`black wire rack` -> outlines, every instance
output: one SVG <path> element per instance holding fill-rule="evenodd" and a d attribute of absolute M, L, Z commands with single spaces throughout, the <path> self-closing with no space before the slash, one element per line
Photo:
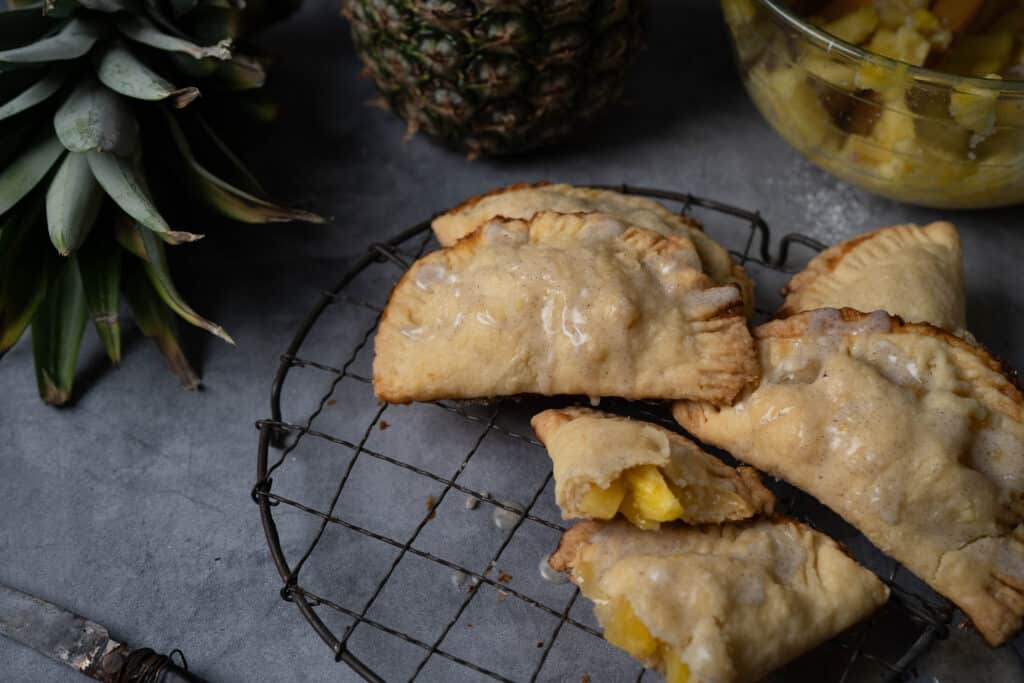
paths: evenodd
<path fill-rule="evenodd" d="M 589 607 L 574 586 L 540 578 L 540 567 L 566 527 L 554 508 L 549 461 L 528 426 L 529 417 L 541 408 L 568 404 L 573 399 L 510 399 L 484 403 L 442 401 L 403 407 L 380 404 L 372 397 L 371 341 L 391 286 L 432 243 L 429 219 L 371 248 L 309 312 L 281 360 L 272 386 L 270 419 L 260 420 L 256 484 L 253 490 L 271 555 L 283 582 L 281 598 L 294 604 L 336 657 L 368 681 L 401 680 L 652 680 L 656 677 L 604 642 Z M 868 621 L 788 666 L 772 680 L 830 682 L 906 680 L 914 675 L 913 664 L 935 641 L 945 637 L 953 614 L 949 604 L 865 541 L 855 530 L 809 497 L 780 482 L 766 482 L 776 491 L 781 511 L 827 532 L 888 583 L 894 594 L 888 605 Z M 684 193 L 623 186 L 607 188 L 673 203 L 682 214 L 697 218 L 752 274 L 763 292 L 777 288 L 808 256 L 826 246 L 802 234 L 784 235 L 773 252 L 769 226 L 759 213 Z M 664 403 L 603 400 L 602 408 L 651 420 L 678 430 Z"/>

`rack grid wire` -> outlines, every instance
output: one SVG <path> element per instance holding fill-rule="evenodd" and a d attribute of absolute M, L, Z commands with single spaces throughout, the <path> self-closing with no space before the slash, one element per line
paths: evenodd
<path fill-rule="evenodd" d="M 442 678 L 474 676 L 501 681 L 546 679 L 551 654 L 570 628 L 601 639 L 597 624 L 580 612 L 579 590 L 569 584 L 560 604 L 536 597 L 536 591 L 513 587 L 497 566 L 526 522 L 559 534 L 567 527 L 537 508 L 552 480 L 551 470 L 517 500 L 491 494 L 483 487 L 460 480 L 490 436 L 518 449 L 544 449 L 527 429 L 516 429 L 502 416 L 535 407 L 547 399 L 502 400 L 486 403 L 436 401 L 438 429 L 464 419 L 476 430 L 462 456 L 432 468 L 408 460 L 407 454 L 386 453 L 367 444 L 374 432 L 389 427 L 384 417 L 391 405 L 373 403 L 365 428 L 343 437 L 314 425 L 346 390 L 342 383 L 372 386 L 372 378 L 353 369 L 360 357 L 367 354 L 384 306 L 349 293 L 356 278 L 370 271 L 389 271 L 387 291 L 433 241 L 428 219 L 384 242 L 373 244 L 330 291 L 323 291 L 281 359 L 272 387 L 270 418 L 258 421 L 257 481 L 253 490 L 271 555 L 283 581 L 281 597 L 295 605 L 335 656 L 368 681 L 384 681 L 367 656 L 391 656 L 375 646 L 354 652 L 353 637 L 362 627 L 397 638 L 420 653 L 403 679 L 440 678 L 425 673 L 433 659 L 441 658 L 456 668 Z M 842 683 L 903 680 L 913 675 L 913 663 L 936 641 L 946 636 L 953 612 L 949 604 L 900 567 L 877 552 L 859 534 L 806 495 L 778 481 L 769 481 L 783 513 L 839 537 L 854 556 L 875 571 L 893 590 L 889 605 L 866 622 L 807 655 L 773 679 Z M 548 616 L 548 630 L 527 673 L 512 674 L 482 657 L 472 657 L 446 646 L 455 626 L 479 598 L 482 585 L 495 591 L 499 603 L 510 599 Z M 707 214 L 712 217 L 709 234 L 724 243 L 743 266 L 781 275 L 795 272 L 794 245 L 810 254 L 826 246 L 798 232 L 783 236 L 773 257 L 769 226 L 759 213 L 685 193 L 625 186 L 603 188 L 675 203 L 682 215 Z M 374 530 L 340 515 L 337 506 L 350 486 L 357 463 L 368 458 L 439 487 L 417 514 L 418 520 L 406 536 Z M 352 606 L 304 586 L 300 579 L 330 528 L 342 528 L 369 542 L 383 544 L 395 551 L 360 604 Z M 448 572 L 459 589 L 455 608 L 429 638 L 371 614 L 404 559 L 424 560 L 438 572 Z M 485 505 L 506 522 L 498 547 L 480 555 L 478 564 L 453 560 L 417 542 L 454 491 L 465 495 L 467 510 Z M 320 505 L 309 504 L 274 489 L 274 476 L 281 473 L 307 438 L 347 451 L 349 459 L 331 492 Z M 353 310 L 369 315 L 369 321 L 338 364 L 299 354 L 311 332 L 327 311 L 350 317 Z M 285 379 L 298 367 L 327 377 L 326 390 L 313 400 L 311 412 L 302 420 L 283 419 Z M 279 505 L 301 513 L 310 521 L 312 538 L 286 554 L 274 513 Z M 656 422 L 680 431 L 662 402 L 630 402 L 603 399 L 604 408 Z M 576 676 L 576 680 L 638 680 L 656 676 L 631 663 L 609 673 Z M 319 609 L 339 615 L 346 626 L 332 629 L 327 622 L 332 620 Z M 494 644 L 479 643 L 476 652 L 495 654 Z M 759 306 L 757 315 L 767 318 L 768 312 Z M 708 449 L 733 463 L 728 454 Z M 579 661 L 579 671 L 587 670 L 587 661 Z M 349 563 L 358 563 L 361 557 L 346 557 Z"/>

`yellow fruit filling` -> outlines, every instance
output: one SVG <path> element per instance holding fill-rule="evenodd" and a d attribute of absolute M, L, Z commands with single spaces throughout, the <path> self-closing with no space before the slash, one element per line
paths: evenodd
<path fill-rule="evenodd" d="M 602 607 L 599 611 L 604 630 L 604 637 L 610 643 L 622 649 L 637 659 L 647 661 L 659 654 L 663 664 L 666 683 L 697 683 L 691 681 L 689 667 L 681 659 L 678 652 L 655 638 L 637 616 L 627 600 L 620 598 Z"/>
<path fill-rule="evenodd" d="M 679 519 L 683 514 L 684 508 L 679 495 L 680 489 L 667 481 L 656 465 L 643 465 L 626 470 L 607 487 L 602 488 L 593 483 L 579 505 L 580 512 L 594 519 L 610 519 L 619 511 L 636 526 L 642 529 L 657 529 L 660 523 Z"/>

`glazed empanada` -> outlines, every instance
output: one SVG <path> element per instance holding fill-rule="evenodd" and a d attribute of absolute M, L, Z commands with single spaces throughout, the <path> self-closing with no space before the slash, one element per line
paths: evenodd
<path fill-rule="evenodd" d="M 983 636 L 994 646 L 1005 641 L 1022 626 L 1024 600 L 1024 399 L 996 362 L 984 350 L 927 324 L 906 324 L 881 312 L 868 315 L 850 310 L 823 309 L 768 323 L 754 330 L 764 375 L 759 385 L 727 409 L 683 401 L 673 408 L 677 421 L 703 441 L 720 446 L 742 460 L 798 486 L 844 517 L 884 552 L 900 562 L 968 613 Z"/>
<path fill-rule="evenodd" d="M 888 599 L 889 590 L 876 576 L 846 555 L 832 539 L 792 520 L 761 520 L 756 522 L 697 528 L 676 526 L 653 532 L 639 530 L 623 521 L 582 523 L 567 531 L 550 562 L 555 569 L 566 570 L 585 596 L 592 600 L 606 639 L 666 676 L 667 683 L 751 683 L 869 616 Z"/>
<path fill-rule="evenodd" d="M 784 290 L 785 301 L 779 315 L 785 317 L 799 312 L 822 308 L 851 308 L 865 312 L 881 310 L 900 317 L 907 322 L 926 322 L 955 333 L 965 329 L 965 296 L 961 246 L 956 228 L 948 222 L 937 222 L 925 226 L 903 225 L 883 228 L 829 248 L 810 261 L 804 270 L 796 275 Z"/>
<path fill-rule="evenodd" d="M 494 219 L 454 246 L 434 252 L 416 262 L 395 287 L 381 319 L 375 342 L 374 387 L 378 398 L 397 403 L 419 400 L 484 398 L 522 394 L 612 396 L 634 399 L 698 398 L 717 404 L 730 402 L 756 375 L 757 368 L 737 286 L 717 287 L 701 269 L 693 244 L 685 235 L 664 236 L 600 214 L 561 214 L 545 211 L 528 220 Z"/>
<path fill-rule="evenodd" d="M 748 467 L 734 469 L 703 450 L 689 439 L 657 425 L 586 408 L 549 409 L 534 416 L 530 423 L 547 449 L 552 461 L 556 500 L 565 519 L 610 519 L 620 512 L 637 527 L 656 530 L 662 522 L 680 520 L 693 525 L 747 519 L 759 513 L 771 513 L 775 498 L 762 484 L 757 472 Z"/>
<path fill-rule="evenodd" d="M 542 183 L 532 184 L 520 183 L 471 198 L 434 219 L 433 230 L 442 246 L 451 246 L 486 222 L 497 217 L 528 219 L 539 211 L 555 211 L 563 213 L 594 212 L 611 215 L 625 223 L 667 235 L 680 234 L 688 236 L 695 246 L 704 270 L 719 285 L 734 283 L 740 286 L 748 315 L 753 311 L 754 285 L 741 266 L 736 263 L 727 250 L 705 234 L 701 225 L 693 219 L 670 211 L 661 204 L 649 198 L 600 189 L 559 184 Z"/>

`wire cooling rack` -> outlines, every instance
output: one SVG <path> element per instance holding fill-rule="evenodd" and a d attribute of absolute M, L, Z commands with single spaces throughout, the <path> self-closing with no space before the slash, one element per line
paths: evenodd
<path fill-rule="evenodd" d="M 283 581 L 280 597 L 294 604 L 337 658 L 367 680 L 638 681 L 658 678 L 600 639 L 600 629 L 580 592 L 543 566 L 565 526 L 555 508 L 549 460 L 528 426 L 529 417 L 542 408 L 571 403 L 571 399 L 501 400 L 487 403 L 447 402 L 394 407 L 376 402 L 371 391 L 372 338 L 391 287 L 415 259 L 433 245 L 429 219 L 372 248 L 311 309 L 281 359 L 272 387 L 271 418 L 259 421 L 257 482 L 253 490 L 272 557 Z M 945 637 L 953 610 L 945 601 L 866 542 L 855 530 L 809 497 L 780 482 L 767 481 L 778 497 L 780 510 L 829 533 L 891 586 L 894 597 L 870 620 L 800 659 L 771 680 L 827 682 L 889 681 L 913 678 L 913 663 L 934 641 Z M 798 233 L 781 238 L 774 255 L 769 226 L 759 213 L 683 193 L 622 186 L 608 189 L 660 199 L 704 223 L 710 235 L 726 246 L 758 281 L 761 293 L 777 290 L 808 256 L 826 246 Z M 663 403 L 603 400 L 602 408 L 677 427 Z"/>

